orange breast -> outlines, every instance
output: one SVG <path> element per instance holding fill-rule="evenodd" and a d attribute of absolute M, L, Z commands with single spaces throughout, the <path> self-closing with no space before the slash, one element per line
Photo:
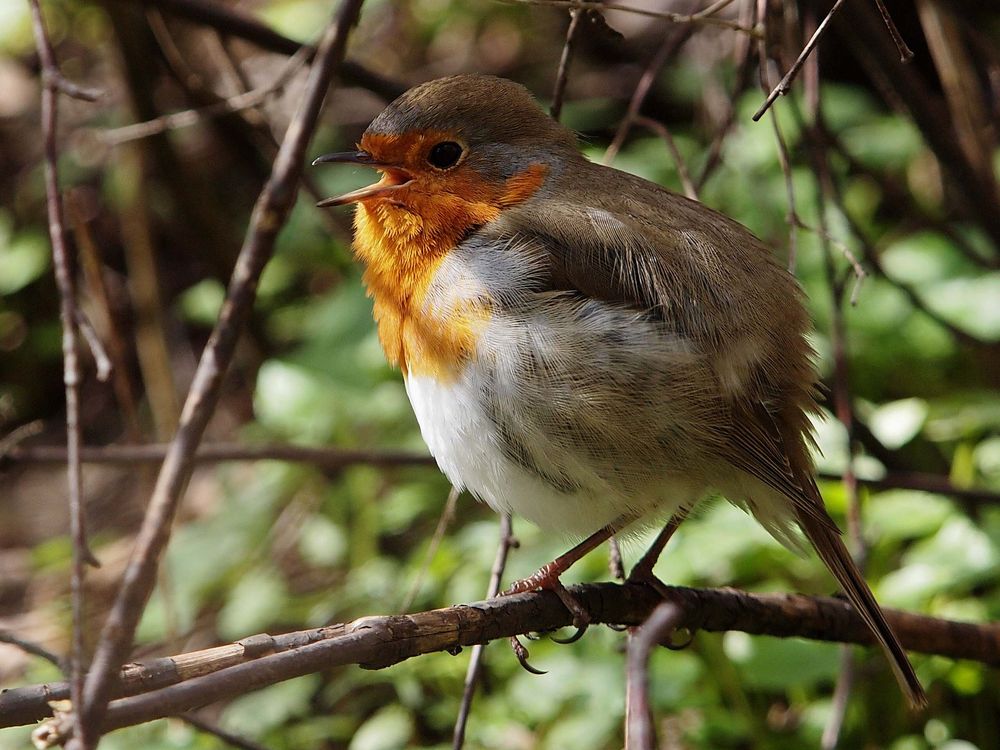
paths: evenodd
<path fill-rule="evenodd" d="M 496 219 L 503 208 L 526 199 L 540 187 L 546 170 L 540 164 L 494 186 L 470 171 L 450 176 L 447 186 L 428 180 L 415 179 L 413 185 L 393 193 L 392 201 L 381 199 L 362 201 L 355 214 L 355 253 L 366 266 L 364 281 L 374 301 L 374 316 L 377 323 L 380 341 L 390 363 L 400 367 L 405 374 L 430 375 L 442 381 L 452 380 L 472 355 L 478 335 L 490 314 L 488 306 L 468 304 L 451 308 L 446 318 L 428 311 L 424 304 L 428 289 L 448 252 L 472 229 Z"/>

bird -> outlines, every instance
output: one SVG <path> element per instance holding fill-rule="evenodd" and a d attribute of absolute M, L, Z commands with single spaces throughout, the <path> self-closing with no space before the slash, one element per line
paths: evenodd
<path fill-rule="evenodd" d="M 651 577 L 652 565 L 680 520 L 706 496 L 721 495 L 756 518 L 777 540 L 795 549 L 811 544 L 884 651 L 906 698 L 916 708 L 927 700 L 910 662 L 825 507 L 813 473 L 811 417 L 819 411 L 814 353 L 806 338 L 810 325 L 801 288 L 770 248 L 741 224 L 709 207 L 631 174 L 591 162 L 580 151 L 576 134 L 547 115 L 526 87 L 504 78 L 469 73 L 432 80 L 408 89 L 373 119 L 352 151 L 325 154 L 313 162 L 363 165 L 379 170 L 379 182 L 316 204 L 325 207 L 355 204 L 353 251 L 362 266 L 380 342 L 389 363 L 399 368 L 424 441 L 448 480 L 497 510 L 584 541 L 508 591 L 553 589 L 585 623 L 586 616 L 558 580 L 574 561 L 613 535 L 668 522 L 631 575 Z"/>

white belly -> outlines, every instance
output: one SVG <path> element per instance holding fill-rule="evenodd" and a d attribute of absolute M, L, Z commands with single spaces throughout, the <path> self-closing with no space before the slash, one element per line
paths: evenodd
<path fill-rule="evenodd" d="M 572 490 L 560 489 L 504 455 L 497 429 L 480 404 L 475 368 L 470 366 L 459 380 L 444 385 L 430 376 L 410 376 L 405 379 L 406 389 L 424 439 L 442 471 L 457 489 L 467 489 L 498 512 L 507 512 L 526 519 L 545 529 L 580 536 L 589 534 L 628 513 L 638 513 L 651 523 L 658 522 L 682 505 L 690 502 L 698 491 L 684 486 L 667 496 L 625 497 L 609 488 L 603 492 L 588 488 Z"/>

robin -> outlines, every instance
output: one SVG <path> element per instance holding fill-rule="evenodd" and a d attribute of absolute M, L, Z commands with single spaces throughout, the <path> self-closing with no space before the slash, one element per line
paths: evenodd
<path fill-rule="evenodd" d="M 814 355 L 805 337 L 809 324 L 798 283 L 749 230 L 720 213 L 641 178 L 590 162 L 578 151 L 575 135 L 544 113 L 524 86 L 496 77 L 463 74 L 415 86 L 390 104 L 367 128 L 355 151 L 325 155 L 313 163 L 338 162 L 370 166 L 381 172 L 380 182 L 317 204 L 329 207 L 356 203 L 354 251 L 362 263 L 382 347 L 390 364 L 399 367 L 424 439 L 439 466 L 457 489 L 466 488 L 499 512 L 519 514 L 541 527 L 588 538 L 510 590 L 553 589 L 584 623 L 587 615 L 559 583 L 559 575 L 584 554 L 619 532 L 670 520 L 631 577 L 650 579 L 653 564 L 676 525 L 701 498 L 717 493 L 752 514 L 778 541 L 796 548 L 807 538 L 880 643 L 910 704 L 925 705 L 925 696 L 907 656 L 843 543 L 814 480 L 809 415 L 817 412 Z"/>

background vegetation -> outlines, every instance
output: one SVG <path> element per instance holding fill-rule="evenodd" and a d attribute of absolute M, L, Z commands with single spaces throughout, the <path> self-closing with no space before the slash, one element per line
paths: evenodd
<path fill-rule="evenodd" d="M 852 467 L 863 483 L 855 544 L 866 551 L 869 579 L 884 604 L 974 622 L 1000 617 L 1000 207 L 997 203 L 1000 13 L 984 5 L 922 0 L 888 5 L 916 58 L 904 67 L 874 7 L 848 2 L 819 46 L 818 63 L 774 109 L 787 150 L 794 213 L 773 123 L 750 119 L 763 101 L 757 40 L 725 26 L 608 10 L 607 26 L 586 15 L 578 30 L 562 116 L 594 160 L 604 158 L 645 70 L 652 85 L 638 111 L 670 129 L 681 163 L 643 120 L 629 130 L 613 165 L 683 191 L 683 163 L 704 202 L 738 219 L 789 257 L 808 293 L 821 369 L 830 394 L 850 393 L 850 408 L 818 424 L 824 496 L 843 526 L 852 512 L 851 494 L 836 477 Z M 98 104 L 63 99 L 60 167 L 82 305 L 118 368 L 102 383 L 87 352 L 82 395 L 85 444 L 159 442 L 169 439 L 259 190 L 301 87 L 301 70 L 263 105 L 132 141 L 122 127 L 266 86 L 286 67 L 287 56 L 181 17 L 173 3 L 52 1 L 43 6 L 63 73 L 104 92 Z M 428 555 L 449 486 L 433 467 L 379 468 L 361 463 L 334 471 L 276 460 L 202 466 L 190 484 L 157 589 L 139 628 L 140 654 L 172 654 L 242 637 L 482 599 L 497 545 L 497 519 L 467 496 L 460 497 L 454 522 Z M 19 456 L 16 450 L 65 440 L 59 310 L 46 232 L 39 121 L 39 76 L 26 3 L 0 3 L 0 436 L 0 547 L 0 626 L 61 653 L 69 647 L 69 542 L 63 471 Z M 263 278 L 255 309 L 207 436 L 208 442 L 327 444 L 364 451 L 424 450 L 399 377 L 384 363 L 349 244 L 349 210 L 319 211 L 312 202 L 368 181 L 362 170 L 313 170 Z M 368 0 L 348 56 L 387 80 L 370 80 L 349 69 L 331 95 L 312 155 L 349 148 L 392 90 L 456 71 L 492 72 L 513 78 L 550 100 L 568 23 L 566 8 L 485 0 Z M 654 707 L 661 744 L 673 748 L 815 748 L 836 710 L 831 695 L 843 663 L 837 645 L 733 634 L 699 634 L 688 648 L 653 655 Z M 435 653 L 379 672 L 349 667 L 301 678 L 205 710 L 204 718 L 273 749 L 448 747 L 466 668 L 466 657 Z M 577 749 L 621 747 L 624 694 L 623 634 L 596 627 L 575 645 L 532 643 L 532 660 L 549 674 L 530 676 L 500 645 L 491 648 L 468 730 L 469 747 Z M 933 706 L 924 717 L 908 714 L 880 657 L 859 651 L 840 745 L 900 750 L 1000 748 L 1000 692 L 996 673 L 981 664 L 914 657 Z M 815 558 L 798 559 L 728 504 L 713 504 L 684 524 L 657 569 L 669 583 L 826 593 L 834 586 Z M 87 642 L 94 643 L 150 491 L 156 466 L 91 465 L 84 474 L 88 523 L 101 568 L 89 574 Z M 829 3 L 761 3 L 769 84 L 788 68 Z M 237 6 L 287 37 L 310 42 L 329 17 L 329 1 L 255 0 Z M 223 741 L 175 719 L 109 734 L 104 748 L 211 748 Z M 514 519 L 519 540 L 506 579 L 524 576 L 568 546 Z M 0 680 L 6 686 L 57 679 L 56 668 L 13 647 L 0 646 Z M 598 551 L 572 570 L 570 580 L 607 580 L 606 554 Z M 754 4 L 736 0 L 715 17 L 752 27 Z M 703 4 L 635 1 L 636 6 L 689 14 Z M 0 749 L 26 746 L 25 729 L 0 730 Z M 852 257 L 867 274 L 859 287 Z M 852 441 L 841 419 L 853 415 Z"/>

